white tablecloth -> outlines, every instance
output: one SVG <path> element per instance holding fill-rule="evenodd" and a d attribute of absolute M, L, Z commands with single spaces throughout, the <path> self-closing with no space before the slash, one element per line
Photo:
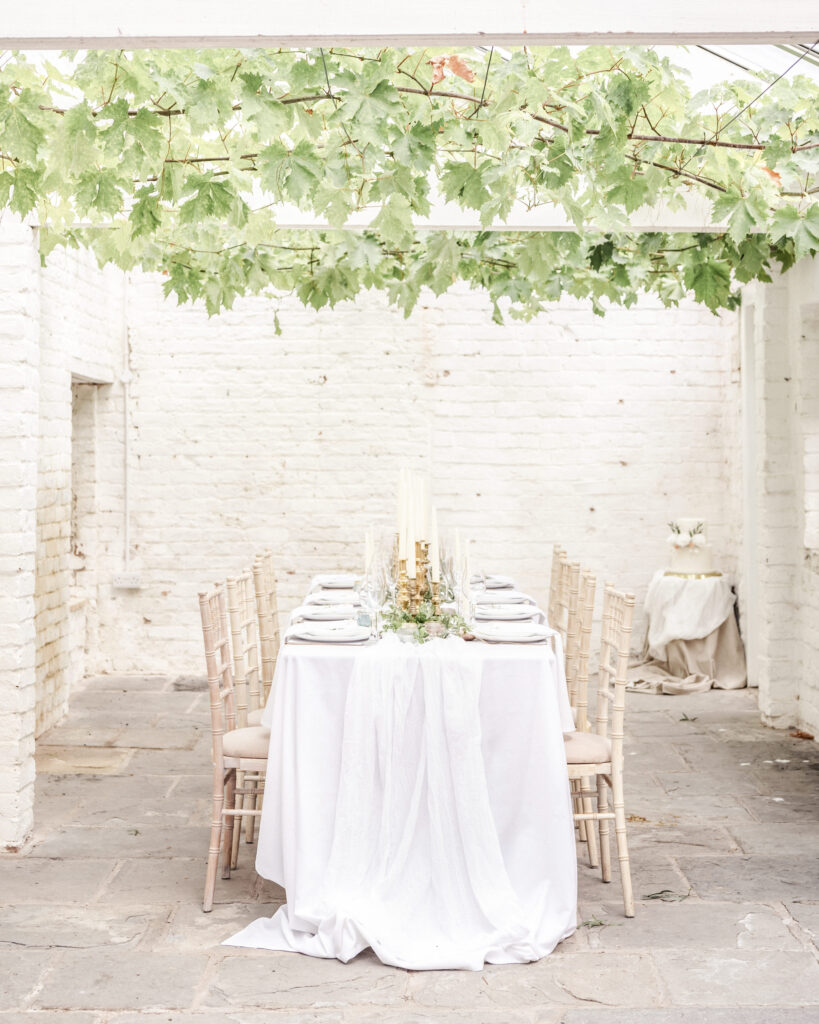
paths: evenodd
<path fill-rule="evenodd" d="M 691 578 L 666 575 L 661 569 L 653 577 L 648 589 L 645 601 L 648 653 L 650 657 L 662 661 L 666 658 L 666 645 L 673 640 L 694 640 L 706 637 L 718 629 L 732 612 L 735 599 L 726 576 Z"/>
<path fill-rule="evenodd" d="M 487 963 L 529 962 L 547 954 L 576 928 L 576 867 L 574 833 L 562 733 L 573 729 L 561 660 L 548 645 L 490 645 L 450 638 L 416 646 L 390 637 L 369 648 L 286 645 L 279 655 L 272 698 L 262 720 L 271 727 L 270 753 L 256 859 L 257 872 L 285 887 L 288 901 L 273 917 L 257 920 L 227 942 L 234 945 L 295 951 L 347 961 L 369 945 L 384 963 L 411 969 L 461 968 L 477 970 Z"/>
<path fill-rule="evenodd" d="M 734 614 L 735 597 L 725 576 L 688 578 L 664 574 L 660 569 L 652 579 L 645 599 L 646 635 L 642 657 L 629 671 L 629 687 L 635 690 L 676 695 L 705 691 L 713 687 L 728 689 L 743 688 L 747 683 L 744 650 Z"/>

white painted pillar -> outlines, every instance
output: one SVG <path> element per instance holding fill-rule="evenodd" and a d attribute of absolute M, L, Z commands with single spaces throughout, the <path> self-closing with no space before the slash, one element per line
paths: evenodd
<path fill-rule="evenodd" d="M 767 285 L 758 284 L 746 289 L 745 302 L 753 305 L 753 337 L 746 338 L 746 355 L 751 346 L 751 358 L 743 365 L 743 373 L 754 374 L 743 394 L 754 406 L 745 410 L 745 431 L 753 430 L 750 458 L 746 459 L 746 500 L 750 531 L 746 534 L 745 595 L 748 610 L 749 676 L 759 688 L 759 706 L 765 723 L 783 728 L 798 722 L 799 678 L 798 653 L 800 642 L 798 586 L 801 547 L 799 502 L 797 492 L 799 454 L 794 437 L 794 403 L 797 390 L 792 362 L 790 277 L 783 274 Z"/>
<path fill-rule="evenodd" d="M 32 229 L 5 213 L 0 221 L 0 849 L 15 849 L 23 843 L 32 827 L 34 794 L 35 662 L 35 616 L 36 502 L 39 402 L 39 270 Z"/>

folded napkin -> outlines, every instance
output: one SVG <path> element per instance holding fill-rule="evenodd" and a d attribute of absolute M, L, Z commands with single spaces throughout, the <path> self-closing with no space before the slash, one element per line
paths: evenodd
<path fill-rule="evenodd" d="M 359 642 L 366 641 L 370 636 L 370 628 L 366 626 L 359 626 L 356 621 L 346 620 L 331 622 L 308 622 L 291 625 L 287 631 L 285 639 L 299 641 L 340 643 Z"/>
<path fill-rule="evenodd" d="M 480 591 L 472 594 L 471 599 L 476 604 L 535 604 L 534 599 L 528 595 L 513 589 L 501 589 L 490 592 L 486 591 Z"/>
<path fill-rule="evenodd" d="M 355 619 L 359 610 L 352 604 L 333 604 L 329 605 L 313 604 L 299 606 L 293 610 L 290 617 L 291 622 L 302 620 L 323 621 L 328 621 L 350 619 Z"/>
<path fill-rule="evenodd" d="M 329 574 L 319 574 L 313 577 L 311 584 L 311 591 L 323 589 L 351 589 L 355 586 L 356 576 L 351 573 L 333 573 Z"/>
<path fill-rule="evenodd" d="M 501 621 L 511 621 L 537 619 L 542 621 L 544 617 L 542 612 L 537 606 L 529 604 L 496 604 L 478 604 L 475 609 L 474 619 L 486 621 L 496 620 Z"/>
<path fill-rule="evenodd" d="M 347 589 L 341 590 L 334 590 L 320 591 L 308 595 L 304 600 L 304 605 L 334 605 L 347 604 L 358 605 L 361 603 L 359 595 L 356 591 Z"/>
<path fill-rule="evenodd" d="M 555 631 L 545 625 L 530 621 L 522 622 L 487 622 L 475 623 L 470 629 L 477 638 L 493 642 L 524 643 L 539 642 L 555 635 Z"/>
<path fill-rule="evenodd" d="M 506 576 L 492 574 L 484 577 L 478 574 L 474 574 L 470 581 L 473 586 L 484 586 L 488 589 L 497 589 L 514 588 L 515 584 L 511 578 Z"/>

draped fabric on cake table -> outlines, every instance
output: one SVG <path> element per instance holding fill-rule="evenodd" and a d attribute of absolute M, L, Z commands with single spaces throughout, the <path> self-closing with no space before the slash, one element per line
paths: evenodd
<path fill-rule="evenodd" d="M 561 730 L 572 727 L 563 678 L 556 687 L 543 671 L 558 669 L 556 657 L 540 646 L 538 659 L 520 655 L 522 681 L 488 668 L 478 648 L 455 638 L 415 646 L 392 640 L 355 652 L 343 709 L 343 736 L 337 748 L 322 745 L 321 707 L 313 707 L 318 728 L 316 754 L 330 760 L 323 768 L 304 756 L 313 738 L 276 735 L 276 726 L 292 720 L 285 702 L 303 699 L 310 687 L 290 686 L 284 672 L 275 700 L 285 703 L 273 710 L 272 763 L 266 798 L 284 802 L 268 810 L 284 832 L 278 838 L 279 855 L 261 863 L 272 836 L 259 835 L 259 872 L 284 883 L 289 903 L 271 918 L 259 919 L 229 940 L 228 944 L 297 951 L 347 961 L 370 945 L 383 962 L 412 969 L 459 968 L 478 970 L 485 963 L 527 962 L 544 956 L 576 927 L 576 868 Z M 298 826 L 298 792 L 334 801 L 335 817 L 326 825 Z M 344 680 L 336 676 L 318 692 L 331 700 L 344 693 Z M 311 720 L 302 706 L 298 720 L 309 730 Z M 312 779 L 287 780 L 289 772 L 311 775 Z M 284 756 L 274 753 L 281 742 Z"/>
<path fill-rule="evenodd" d="M 735 597 L 725 577 L 720 575 L 703 578 L 685 578 L 658 571 L 651 581 L 645 601 L 647 633 L 641 662 L 629 671 L 629 688 L 669 694 L 698 692 L 712 688 L 732 689 L 745 687 L 747 680 L 744 651 L 734 614 Z"/>

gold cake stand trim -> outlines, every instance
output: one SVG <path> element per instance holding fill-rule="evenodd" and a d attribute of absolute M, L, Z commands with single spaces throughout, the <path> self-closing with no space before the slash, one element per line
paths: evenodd
<path fill-rule="evenodd" d="M 720 577 L 724 574 L 718 571 L 713 571 L 705 573 L 689 573 L 669 571 L 665 571 L 664 576 L 669 577 L 673 577 L 689 579 L 704 579 L 709 578 Z"/>

